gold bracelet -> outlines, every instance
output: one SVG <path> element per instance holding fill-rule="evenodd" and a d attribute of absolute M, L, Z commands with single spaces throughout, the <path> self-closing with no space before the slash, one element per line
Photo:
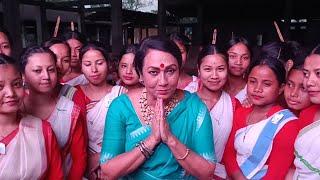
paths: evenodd
<path fill-rule="evenodd" d="M 189 155 L 190 149 L 189 150 L 187 147 L 186 152 L 184 156 L 180 158 L 176 157 L 177 160 L 183 160 Z"/>

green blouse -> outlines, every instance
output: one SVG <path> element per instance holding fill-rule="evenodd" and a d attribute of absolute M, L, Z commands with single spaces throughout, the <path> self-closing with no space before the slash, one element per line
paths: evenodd
<path fill-rule="evenodd" d="M 190 149 L 212 163 L 216 162 L 213 140 L 212 125 L 210 115 L 205 105 L 196 94 L 191 94 L 184 90 L 184 97 L 171 112 L 167 117 L 168 122 L 172 133 L 184 144 Z M 148 125 L 142 125 L 137 115 L 129 98 L 125 93 L 114 100 L 110 106 L 107 114 L 102 147 L 100 162 L 102 164 L 122 153 L 130 151 L 134 148 L 136 144 L 145 139 L 151 134 L 151 127 Z M 123 178 L 134 179 L 187 179 L 189 178 L 194 179 L 189 175 L 187 175 L 182 167 L 177 161 L 166 144 L 160 143 L 154 150 L 154 154 L 148 159 L 135 171 Z"/>

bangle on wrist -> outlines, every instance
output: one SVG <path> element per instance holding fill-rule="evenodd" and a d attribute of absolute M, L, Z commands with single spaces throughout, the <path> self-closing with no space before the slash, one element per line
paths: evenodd
<path fill-rule="evenodd" d="M 187 147 L 186 152 L 181 158 L 177 157 L 175 158 L 178 160 L 183 160 L 189 155 L 190 149 L 189 150 Z"/>
<path fill-rule="evenodd" d="M 147 159 L 150 157 L 148 153 L 143 149 L 140 143 L 136 144 L 136 147 L 138 147 L 143 156 Z"/>
<path fill-rule="evenodd" d="M 154 152 L 154 151 L 150 149 L 146 146 L 144 141 L 141 141 L 140 143 L 142 147 L 149 155 L 150 157 Z"/>

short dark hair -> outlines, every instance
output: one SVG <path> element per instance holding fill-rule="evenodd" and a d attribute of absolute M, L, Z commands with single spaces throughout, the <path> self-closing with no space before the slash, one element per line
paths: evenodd
<path fill-rule="evenodd" d="M 152 49 L 162 51 L 170 54 L 173 56 L 174 56 L 178 63 L 179 69 L 181 68 L 182 62 L 182 58 L 181 53 L 178 47 L 174 42 L 169 39 L 165 37 L 159 36 L 152 36 L 147 38 L 142 41 L 140 47 L 135 56 L 134 62 L 137 70 L 138 70 L 138 72 L 142 74 L 142 70 L 144 63 L 145 56 L 147 55 L 148 51 L 148 50 Z"/>
<path fill-rule="evenodd" d="M 282 62 L 275 58 L 270 56 L 260 56 L 253 62 L 249 69 L 249 73 L 251 72 L 254 67 L 262 65 L 266 65 L 267 66 L 273 71 L 277 78 L 279 85 L 280 85 L 286 82 L 286 71 L 284 67 Z"/>
<path fill-rule="evenodd" d="M 96 50 L 100 52 L 102 54 L 106 61 L 107 63 L 109 60 L 109 59 L 105 49 L 104 48 L 102 44 L 96 41 L 93 41 L 89 42 L 80 49 L 79 58 L 81 62 L 82 60 L 82 59 L 85 53 L 90 50 Z"/>
<path fill-rule="evenodd" d="M 25 72 L 25 68 L 27 64 L 30 57 L 35 54 L 40 53 L 46 53 L 50 55 L 54 60 L 56 63 L 56 57 L 55 55 L 49 48 L 41 46 L 35 45 L 33 46 L 31 46 L 25 49 L 24 50 L 21 55 L 20 58 L 19 66 L 20 72 L 24 73 Z"/>
<path fill-rule="evenodd" d="M 216 54 L 221 56 L 226 63 L 227 63 L 227 59 L 225 55 L 222 50 L 218 47 L 216 46 L 218 45 L 210 44 L 205 46 L 204 46 L 200 52 L 198 56 L 198 67 L 199 69 L 202 62 L 202 60 L 205 56 L 210 55 L 216 55 Z"/>

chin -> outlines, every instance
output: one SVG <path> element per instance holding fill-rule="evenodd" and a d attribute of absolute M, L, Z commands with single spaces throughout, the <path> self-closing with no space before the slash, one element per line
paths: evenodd
<path fill-rule="evenodd" d="M 173 93 L 169 93 L 167 94 L 157 94 L 157 98 L 162 98 L 160 99 L 166 100 L 170 99 L 173 95 Z"/>
<path fill-rule="evenodd" d="M 5 109 L 6 110 L 0 113 L 3 113 L 8 114 L 17 113 L 19 109 L 19 106 L 11 106 L 13 107 L 9 107 Z"/>
<path fill-rule="evenodd" d="M 242 77 L 244 73 L 242 72 L 230 72 L 230 74 L 232 74 L 234 76 L 240 77 L 241 76 Z"/>
<path fill-rule="evenodd" d="M 158 93 L 157 98 L 162 98 L 160 99 L 166 100 L 170 98 L 172 96 L 168 94 L 159 94 Z"/>
<path fill-rule="evenodd" d="M 81 65 L 78 63 L 70 63 L 70 67 L 72 68 L 79 67 Z"/>
<path fill-rule="evenodd" d="M 48 88 L 42 88 L 38 89 L 39 92 L 44 93 L 50 93 L 54 88 L 55 87 L 52 87 Z"/>
<path fill-rule="evenodd" d="M 320 98 L 318 97 L 310 97 L 310 101 L 315 104 L 320 104 Z"/>
<path fill-rule="evenodd" d="M 130 81 L 122 80 L 123 83 L 127 86 L 131 86 L 136 84 L 139 82 Z"/>
<path fill-rule="evenodd" d="M 251 100 L 252 98 L 251 103 L 254 105 L 259 106 L 263 106 L 267 104 L 267 103 L 260 101 L 254 100 L 252 97 Z"/>
<path fill-rule="evenodd" d="M 215 91 L 214 92 L 221 90 L 222 90 L 222 86 L 217 87 L 216 85 L 215 87 L 211 87 L 207 88 L 211 91 Z"/>
<path fill-rule="evenodd" d="M 299 111 L 303 109 L 304 108 L 299 107 L 301 106 L 293 105 L 288 105 L 289 108 L 295 111 Z"/>
<path fill-rule="evenodd" d="M 105 81 L 103 80 L 95 80 L 89 79 L 87 80 L 91 83 L 90 84 L 97 86 L 103 83 Z"/>

